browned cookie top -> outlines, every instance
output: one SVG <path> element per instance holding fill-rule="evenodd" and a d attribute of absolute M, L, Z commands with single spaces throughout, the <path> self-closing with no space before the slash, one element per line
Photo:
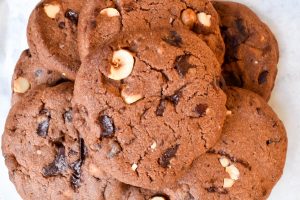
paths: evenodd
<path fill-rule="evenodd" d="M 225 92 L 228 94 L 228 100 L 226 105 L 229 110 L 223 129 L 223 133 L 218 143 L 213 147 L 204 155 L 194 162 L 192 167 L 186 175 L 178 182 L 178 186 L 170 189 L 166 189 L 165 192 L 172 199 L 205 199 L 267 199 L 272 189 L 282 174 L 286 156 L 287 146 L 287 140 L 285 128 L 274 112 L 261 97 L 249 91 L 236 88 L 231 88 Z"/>
<path fill-rule="evenodd" d="M 257 93 L 267 100 L 269 99 L 273 88 L 277 73 L 277 66 L 279 57 L 278 46 L 277 42 L 273 34 L 266 24 L 261 21 L 254 12 L 253 12 L 247 7 L 239 3 L 227 2 L 214 2 L 213 4 L 220 16 L 221 20 L 221 28 L 225 43 L 226 48 L 225 61 L 223 65 L 223 75 L 228 85 L 240 87 L 253 91 Z"/>
<path fill-rule="evenodd" d="M 126 189 L 125 185 L 111 178 L 97 168 L 89 161 L 88 154 L 84 141 L 73 126 L 73 112 L 71 108 L 71 102 L 73 90 L 73 84 L 69 83 L 63 83 L 54 87 L 39 86 L 29 92 L 19 101 L 13 106 L 9 114 L 6 124 L 2 142 L 2 149 L 6 164 L 9 170 L 10 178 L 22 198 L 26 200 L 39 199 L 51 200 L 56 199 L 62 200 L 71 199 L 86 200 L 95 199 L 99 200 L 114 199 L 120 199 L 122 196 L 122 191 Z"/>
<path fill-rule="evenodd" d="M 82 0 L 44 0 L 38 4 L 31 14 L 28 25 L 28 42 L 33 56 L 43 61 L 48 69 L 57 71 L 64 74 L 68 79 L 74 80 L 78 69 L 79 69 L 80 63 L 77 46 L 77 27 L 80 10 L 84 1 Z"/>
<path fill-rule="evenodd" d="M 13 76 L 11 85 L 13 93 L 12 98 L 12 104 L 13 104 L 20 100 L 22 96 L 39 85 L 45 84 L 49 86 L 55 85 L 59 81 L 64 79 L 64 76 L 60 73 L 46 69 L 43 64 L 34 59 L 30 52 L 28 48 L 27 50 L 23 51 L 16 65 Z"/>
<path fill-rule="evenodd" d="M 139 1 L 129 0 L 107 1 L 97 0 L 89 0 L 84 7 L 79 20 L 79 44 L 80 54 L 83 59 L 94 47 L 101 45 L 101 43 L 122 31 L 139 31 L 142 29 L 158 29 L 162 27 L 176 28 L 179 27 L 185 27 L 198 35 L 202 39 L 203 39 L 215 54 L 220 63 L 222 63 L 224 55 L 225 49 L 222 37 L 221 36 L 219 26 L 219 18 L 217 13 L 210 2 L 207 0 L 172 0 L 174 1 L 144 0 Z"/>
<path fill-rule="evenodd" d="M 224 94 L 216 84 L 220 71 L 219 64 L 210 50 L 201 39 L 185 30 L 160 30 L 150 32 L 144 31 L 120 34 L 93 53 L 84 61 L 76 80 L 74 95 L 74 104 L 77 113 L 75 124 L 85 139 L 96 164 L 117 179 L 129 184 L 153 189 L 162 187 L 176 181 L 188 168 L 194 159 L 206 151 L 218 140 L 226 113 L 225 104 L 226 98 Z"/>

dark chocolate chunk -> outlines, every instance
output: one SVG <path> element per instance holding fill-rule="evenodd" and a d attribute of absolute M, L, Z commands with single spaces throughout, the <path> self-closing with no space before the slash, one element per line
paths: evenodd
<path fill-rule="evenodd" d="M 38 118 L 39 123 L 38 126 L 37 130 L 37 134 L 42 137 L 46 137 L 48 134 L 50 118 L 50 112 L 46 109 L 42 109 L 39 114 L 40 116 Z"/>
<path fill-rule="evenodd" d="M 208 193 L 213 193 L 224 194 L 228 194 L 228 191 L 227 190 L 223 188 L 219 188 L 214 186 L 210 186 L 212 187 L 205 188 Z"/>
<path fill-rule="evenodd" d="M 54 161 L 47 166 L 43 168 L 42 172 L 45 177 L 55 176 L 63 173 L 67 168 L 67 163 L 65 155 L 65 148 L 62 144 L 59 148 L 58 146 L 58 151 Z"/>
<path fill-rule="evenodd" d="M 266 82 L 267 82 L 267 77 L 269 73 L 268 71 L 262 71 L 259 76 L 258 78 L 258 82 L 260 85 Z"/>
<path fill-rule="evenodd" d="M 60 29 L 64 29 L 65 27 L 65 22 L 59 22 L 58 26 Z"/>
<path fill-rule="evenodd" d="M 198 117 L 202 117 L 206 115 L 206 112 L 208 108 L 208 105 L 206 104 L 198 104 L 195 108 L 195 112 L 197 113 Z"/>
<path fill-rule="evenodd" d="M 159 104 L 156 110 L 156 115 L 159 116 L 163 116 L 163 114 L 166 108 L 166 105 L 167 101 L 165 99 L 161 99 Z"/>
<path fill-rule="evenodd" d="M 82 162 L 84 161 L 80 160 L 79 160 L 75 161 L 75 162 L 71 164 L 71 169 L 72 167 L 73 172 L 70 179 L 71 185 L 74 190 L 76 190 L 80 187 L 81 179 L 81 172 Z"/>
<path fill-rule="evenodd" d="M 110 153 L 109 151 L 107 158 L 108 156 L 108 158 L 112 158 L 114 157 L 122 151 L 122 149 L 119 143 L 115 141 L 110 145 L 111 147 Z"/>
<path fill-rule="evenodd" d="M 65 17 L 70 20 L 73 24 L 77 25 L 78 23 L 78 17 L 79 17 L 78 13 L 71 9 L 68 9 L 65 13 Z"/>
<path fill-rule="evenodd" d="M 162 40 L 171 45 L 177 47 L 181 47 L 182 43 L 182 39 L 180 35 L 175 31 L 170 31 L 168 36 L 167 36 L 163 38 L 162 39 Z"/>
<path fill-rule="evenodd" d="M 71 123 L 73 119 L 73 115 L 72 110 L 68 110 L 70 111 L 67 111 L 64 113 L 64 117 L 65 123 Z"/>
<path fill-rule="evenodd" d="M 80 158 L 83 162 L 86 158 L 88 153 L 87 148 L 85 144 L 84 138 L 83 140 L 81 137 L 80 142 Z"/>
<path fill-rule="evenodd" d="M 162 166 L 163 168 L 167 168 L 170 164 L 170 160 L 174 157 L 175 157 L 176 154 L 179 147 L 179 146 L 177 143 L 176 145 L 166 150 L 159 159 L 159 161 L 158 161 L 161 167 Z"/>
<path fill-rule="evenodd" d="M 99 121 L 102 132 L 101 135 L 103 137 L 112 137 L 115 132 L 115 129 L 113 121 L 110 117 L 106 115 L 102 115 L 101 117 L 100 115 Z"/>
<path fill-rule="evenodd" d="M 190 68 L 192 68 L 196 67 L 196 66 L 189 63 L 188 61 L 191 56 L 191 54 L 183 54 L 185 55 L 177 56 L 174 63 L 174 66 L 180 76 L 183 77 L 187 74 Z"/>

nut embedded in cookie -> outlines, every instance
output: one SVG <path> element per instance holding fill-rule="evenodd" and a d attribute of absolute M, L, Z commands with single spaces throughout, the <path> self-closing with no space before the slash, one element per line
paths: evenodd
<path fill-rule="evenodd" d="M 211 15 L 209 15 L 203 12 L 201 12 L 197 14 L 198 21 L 203 25 L 207 27 L 210 27 L 211 25 Z"/>
<path fill-rule="evenodd" d="M 30 88 L 30 84 L 28 80 L 26 78 L 20 77 L 18 79 L 14 80 L 14 86 L 13 91 L 17 93 L 23 93 L 27 92 Z"/>
<path fill-rule="evenodd" d="M 101 16 L 102 15 L 104 15 L 108 17 L 116 17 L 120 16 L 120 14 L 118 10 L 114 8 L 106 8 L 100 11 Z"/>
<path fill-rule="evenodd" d="M 58 4 L 45 4 L 44 6 L 44 10 L 46 14 L 49 18 L 55 19 L 57 14 L 60 12 L 60 5 Z"/>
<path fill-rule="evenodd" d="M 181 19 L 184 25 L 185 24 L 187 26 L 191 28 L 192 27 L 193 27 L 197 19 L 197 15 L 196 14 L 192 9 L 188 8 L 189 9 L 184 10 L 181 15 Z"/>

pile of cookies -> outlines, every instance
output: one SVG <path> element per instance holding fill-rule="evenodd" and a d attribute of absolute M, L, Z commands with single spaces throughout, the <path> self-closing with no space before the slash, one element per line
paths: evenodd
<path fill-rule="evenodd" d="M 138 200 L 183 200 L 216 199 L 267 199 L 272 189 L 281 176 L 284 167 L 287 148 L 287 139 L 284 126 L 267 102 L 270 97 L 276 77 L 279 54 L 276 39 L 268 27 L 247 6 L 230 2 L 213 2 L 206 0 L 174 0 L 170 1 L 146 0 L 44 0 L 37 5 L 30 17 L 28 27 L 28 37 L 29 49 L 23 52 L 16 66 L 12 82 L 12 107 L 8 116 L 2 142 L 2 149 L 12 182 L 23 199 Z"/>

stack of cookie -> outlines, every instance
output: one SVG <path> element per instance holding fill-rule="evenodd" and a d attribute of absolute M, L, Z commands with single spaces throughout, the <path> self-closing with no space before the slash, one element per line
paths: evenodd
<path fill-rule="evenodd" d="M 17 64 L 12 82 L 12 107 L 8 116 L 2 144 L 3 152 L 12 182 L 23 199 L 137 200 L 141 199 L 152 200 L 247 199 L 266 199 L 282 174 L 286 156 L 287 140 L 284 126 L 267 103 L 274 85 L 279 55 L 276 39 L 268 27 L 248 8 L 238 3 L 224 2 L 211 2 L 207 0 L 175 0 L 171 1 L 145 0 L 136 1 L 132 0 L 44 0 L 35 8 L 30 17 L 28 27 L 29 50 L 23 52 Z"/>

